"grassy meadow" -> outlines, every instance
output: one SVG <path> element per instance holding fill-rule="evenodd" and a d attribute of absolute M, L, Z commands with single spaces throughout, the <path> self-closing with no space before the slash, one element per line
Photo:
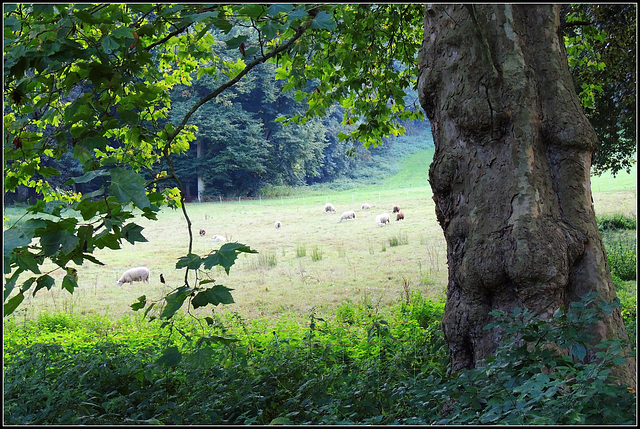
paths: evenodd
<path fill-rule="evenodd" d="M 193 252 L 203 256 L 221 245 L 210 238 L 215 234 L 249 245 L 258 254 L 241 254 L 228 275 L 218 266 L 208 273 L 218 283 L 233 289 L 235 304 L 216 307 L 215 312 L 236 312 L 246 319 L 275 318 L 283 314 L 306 319 L 312 310 L 322 314 L 331 313 L 343 303 L 367 301 L 381 307 L 395 303 L 410 291 L 419 291 L 424 297 L 439 301 L 444 299 L 447 279 L 446 244 L 436 219 L 427 176 L 433 148 L 407 155 L 401 162 L 400 172 L 376 184 L 343 191 L 309 187 L 297 197 L 194 203 L 187 204 L 187 211 L 193 225 Z M 94 254 L 105 266 L 88 263 L 78 267 L 78 287 L 72 295 L 58 287 L 64 274 L 61 270 L 51 272 L 58 284 L 50 290 L 40 290 L 34 298 L 30 294 L 12 316 L 16 321 L 31 319 L 43 311 L 76 314 L 94 314 L 117 318 L 133 312 L 129 306 L 142 294 L 149 299 L 159 299 L 172 287 L 180 286 L 184 280 L 184 270 L 175 270 L 175 261 L 188 252 L 188 232 L 182 211 L 164 208 L 159 214 L 158 221 L 138 220 L 148 241 L 134 245 L 124 242 L 121 250 L 102 249 Z M 614 178 L 609 175 L 591 178 L 596 215 L 615 213 L 636 216 L 636 168 L 630 174 L 620 173 Z M 151 283 L 115 284 L 124 269 L 143 264 L 151 269 Z M 406 218 L 397 222 L 394 215 L 389 225 L 379 228 L 374 221 L 377 214 L 391 211 L 394 204 L 399 204 Z M 5 208 L 9 226 L 21 214 L 19 209 Z M 356 211 L 356 220 L 339 221 L 341 213 L 348 210 Z M 336 205 L 337 213 L 326 214 L 322 208 L 327 201 Z M 373 207 L 369 210 L 361 211 L 361 204 L 367 202 Z M 279 219 L 283 228 L 275 229 L 273 223 Z M 161 272 L 166 280 L 166 286 L 159 282 Z M 199 229 L 206 230 L 206 237 L 198 236 Z"/>
<path fill-rule="evenodd" d="M 210 239 L 215 233 L 248 245 L 259 254 L 241 254 L 228 275 L 216 266 L 210 273 L 218 283 L 233 289 L 235 303 L 215 310 L 237 312 L 246 318 L 270 317 L 284 313 L 306 317 L 313 308 L 322 313 L 332 311 L 344 301 L 366 298 L 383 306 L 396 301 L 408 288 L 420 290 L 427 298 L 442 299 L 446 283 L 446 246 L 435 216 L 430 189 L 425 185 L 427 166 L 416 163 L 415 174 L 422 174 L 422 187 L 401 188 L 390 178 L 392 185 L 320 195 L 278 199 L 247 200 L 188 204 L 187 209 L 194 231 L 193 253 L 204 255 L 223 244 Z M 157 221 L 139 220 L 148 242 L 132 244 L 125 242 L 121 250 L 100 249 L 95 255 L 105 266 L 86 264 L 78 266 L 79 284 L 73 295 L 56 287 L 38 292 L 35 297 L 28 296 L 16 312 L 14 317 L 28 319 L 40 312 L 94 313 L 116 317 L 133 311 L 128 307 L 141 295 L 158 299 L 171 287 L 180 286 L 184 280 L 184 270 L 174 270 L 175 260 L 188 252 L 188 230 L 181 210 L 163 209 Z M 124 269 L 139 265 L 149 266 L 152 274 L 150 284 L 140 283 L 115 285 Z M 391 212 L 394 204 L 399 204 L 406 218 L 383 227 L 376 226 L 375 216 L 382 212 Z M 347 210 L 356 210 L 356 219 L 339 221 L 341 213 Z M 323 207 L 327 201 L 336 205 L 337 213 L 326 214 Z M 61 282 L 64 273 L 55 271 L 51 275 Z M 414 155 L 413 161 L 430 155 L 422 152 Z M 363 211 L 360 205 L 366 201 L 372 209 Z M 160 272 L 165 277 L 167 287 L 159 282 Z M 276 219 L 284 225 L 279 229 L 273 228 Z M 201 228 L 207 232 L 204 238 L 197 234 Z M 13 209 L 6 211 L 12 218 Z"/>

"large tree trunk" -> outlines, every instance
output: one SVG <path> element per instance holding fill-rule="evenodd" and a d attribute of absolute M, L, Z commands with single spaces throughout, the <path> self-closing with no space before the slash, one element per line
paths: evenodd
<path fill-rule="evenodd" d="M 510 311 L 516 307 L 527 308 L 545 318 L 590 291 L 597 291 L 600 298 L 610 301 L 616 296 L 593 209 L 590 185 L 590 165 L 597 138 L 580 105 L 572 81 L 560 32 L 560 7 L 556 5 L 441 5 L 426 6 L 424 40 L 419 60 L 420 66 L 419 90 L 421 103 L 431 121 L 436 149 L 429 176 L 436 204 L 436 216 L 445 234 L 448 250 L 449 281 L 443 326 L 454 371 L 475 366 L 478 361 L 492 354 L 501 340 L 498 333 L 482 329 L 490 320 L 489 312 L 495 309 Z M 621 313 L 618 309 L 593 330 L 598 340 L 626 335 Z M 635 359 L 619 373 L 630 386 L 635 381 Z"/>

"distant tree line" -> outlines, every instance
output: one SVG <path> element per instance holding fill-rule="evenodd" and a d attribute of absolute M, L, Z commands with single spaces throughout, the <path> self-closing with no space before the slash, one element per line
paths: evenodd
<path fill-rule="evenodd" d="M 215 99 L 200 108 L 189 123 L 197 127 L 196 139 L 185 153 L 175 157 L 175 168 L 184 185 L 188 200 L 199 199 L 205 201 L 221 197 L 256 196 L 264 186 L 299 186 L 331 182 L 338 178 L 356 175 L 358 168 L 371 163 L 376 158 L 389 156 L 393 145 L 393 138 L 384 138 L 382 145 L 366 147 L 357 141 L 340 139 L 338 135 L 354 125 L 343 125 L 344 109 L 337 103 L 322 118 L 310 118 L 307 122 L 284 124 L 283 119 L 305 112 L 307 102 L 292 91 L 283 91 L 284 82 L 276 79 L 276 64 L 266 63 L 258 66 L 256 71 Z M 187 84 L 176 85 L 171 91 L 172 106 L 168 119 L 158 121 L 177 123 L 198 99 L 215 88 L 217 78 L 205 74 Z M 65 189 L 72 185 L 74 191 L 85 193 L 96 191 L 103 183 L 99 180 L 84 184 L 65 185 L 69 178 L 83 175 L 82 164 L 68 152 L 59 159 L 44 156 L 43 165 L 57 169 L 61 174 L 49 179 L 50 185 Z M 20 186 L 15 192 L 5 193 L 5 204 L 38 199 L 36 189 Z M 405 121 L 404 125 L 408 135 L 417 135 L 429 129 L 429 121 Z M 160 162 L 151 173 L 145 173 L 146 180 L 153 180 L 153 175 L 167 169 L 166 162 Z M 416 92 L 409 90 L 410 98 L 417 100 Z M 81 96 L 75 93 L 71 98 Z"/>

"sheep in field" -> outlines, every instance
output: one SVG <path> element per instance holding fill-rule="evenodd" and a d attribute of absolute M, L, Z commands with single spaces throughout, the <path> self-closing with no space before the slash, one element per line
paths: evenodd
<path fill-rule="evenodd" d="M 390 222 L 390 215 L 387 213 L 382 213 L 376 216 L 376 221 L 377 225 L 381 227 L 385 224 L 389 224 Z"/>
<path fill-rule="evenodd" d="M 353 211 L 345 211 L 341 216 L 339 222 L 340 222 L 343 220 L 348 220 L 353 219 L 354 221 L 356 217 L 356 213 Z"/>
<path fill-rule="evenodd" d="M 199 234 L 201 235 L 199 236 L 204 236 L 206 235 L 206 231 L 204 229 L 200 229 Z"/>
<path fill-rule="evenodd" d="M 336 212 L 336 209 L 333 204 L 329 203 L 326 203 L 324 207 L 326 213 Z"/>
<path fill-rule="evenodd" d="M 363 203 L 361 206 L 361 210 L 366 210 L 371 209 L 371 205 L 367 203 Z"/>
<path fill-rule="evenodd" d="M 396 217 L 396 221 L 403 220 L 404 220 L 404 216 L 403 212 L 398 212 Z"/>
<path fill-rule="evenodd" d="M 274 223 L 274 227 L 277 229 L 278 229 L 282 227 L 282 223 L 281 221 L 277 221 Z"/>
<path fill-rule="evenodd" d="M 134 281 L 141 281 L 147 283 L 149 283 L 150 274 L 150 270 L 146 267 L 135 267 L 137 268 L 132 268 L 125 271 L 121 277 L 116 283 L 120 286 L 127 282 L 129 282 L 131 286 Z"/>
<path fill-rule="evenodd" d="M 400 212 L 400 209 L 398 205 L 394 205 L 393 207 L 393 211 L 391 212 L 396 213 Z"/>
<path fill-rule="evenodd" d="M 216 242 L 223 242 L 227 241 L 226 237 L 219 235 L 213 235 L 212 238 L 213 241 Z"/>

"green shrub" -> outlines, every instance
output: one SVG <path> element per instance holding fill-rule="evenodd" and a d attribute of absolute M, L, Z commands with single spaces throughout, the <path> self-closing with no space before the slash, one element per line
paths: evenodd
<path fill-rule="evenodd" d="M 625 323 L 629 337 L 634 347 L 636 338 L 635 333 L 637 318 L 637 296 L 634 283 L 634 287 L 632 290 L 628 288 L 622 287 L 617 291 L 617 295 L 620 300 L 621 313 Z"/>
<path fill-rule="evenodd" d="M 598 227 L 601 232 L 605 248 L 607 252 L 607 258 L 613 276 L 623 280 L 636 280 L 637 271 L 636 267 L 637 261 L 637 241 L 635 235 L 628 232 L 636 230 L 636 218 L 619 214 L 614 214 L 597 217 Z"/>
<path fill-rule="evenodd" d="M 598 227 L 601 232 L 605 231 L 616 230 L 636 230 L 636 218 L 634 217 L 626 216 L 622 214 L 613 214 L 611 215 L 605 215 L 597 217 L 597 221 Z"/>
<path fill-rule="evenodd" d="M 356 312 L 354 308 L 351 300 L 347 300 L 349 301 L 344 302 L 337 308 L 336 313 L 337 320 L 341 323 L 343 323 L 351 325 L 355 324 L 356 320 Z"/>
<path fill-rule="evenodd" d="M 51 313 L 42 312 L 37 319 L 37 327 L 42 330 L 50 332 L 54 332 L 75 329 L 79 325 L 80 321 L 69 314 L 63 313 L 49 314 Z"/>
<path fill-rule="evenodd" d="M 637 270 L 637 252 L 636 254 L 637 245 L 635 236 L 623 233 L 607 233 L 603 235 L 603 241 L 607 254 L 607 258 L 612 275 L 617 277 L 622 280 L 636 280 Z"/>
<path fill-rule="evenodd" d="M 409 300 L 400 303 L 399 310 L 402 314 L 416 321 L 422 328 L 426 329 L 431 326 L 435 326 L 439 328 L 443 316 L 444 308 L 444 302 L 436 302 L 424 298 L 419 292 L 414 290 L 410 292 Z"/>
<path fill-rule="evenodd" d="M 608 378 L 612 367 L 624 363 L 622 340 L 605 341 L 597 347 L 599 361 L 589 363 L 585 360 L 590 334 L 584 327 L 595 323 L 600 317 L 597 311 L 589 306 L 594 302 L 594 294 L 589 294 L 580 302 L 573 302 L 566 314 L 558 310 L 549 322 L 536 319 L 532 313 L 518 309 L 509 315 L 499 311 L 491 312 L 496 318 L 495 323 L 489 324 L 485 329 L 498 328 L 506 339 L 493 356 L 474 369 L 460 372 L 432 393 L 436 395 L 429 402 L 432 412 L 442 412 L 438 424 L 514 424 L 518 425 L 635 424 L 635 395 L 627 390 L 627 386 L 618 386 Z M 570 350 L 570 355 L 553 352 L 560 349 Z M 613 308 L 610 304 L 600 308 L 607 312 Z"/>

